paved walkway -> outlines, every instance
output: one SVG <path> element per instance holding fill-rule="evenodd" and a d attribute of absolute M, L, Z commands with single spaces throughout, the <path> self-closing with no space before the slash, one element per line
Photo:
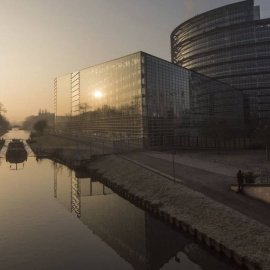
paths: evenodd
<path fill-rule="evenodd" d="M 23 140 L 24 145 L 28 155 L 28 157 L 35 157 L 36 156 L 26 141 L 27 140 Z"/>
<path fill-rule="evenodd" d="M 223 165 L 212 162 L 183 157 L 175 155 L 175 175 L 179 182 L 192 189 L 200 192 L 211 198 L 228 206 L 233 209 L 262 223 L 270 227 L 270 205 L 260 201 L 253 199 L 249 197 L 237 194 L 229 189 L 231 183 L 236 183 L 236 174 L 238 169 L 231 166 Z M 150 169 L 153 168 L 156 172 L 165 174 L 173 178 L 172 158 L 171 154 L 159 152 L 145 152 L 141 153 L 131 153 L 120 155 L 126 158 Z"/>
<path fill-rule="evenodd" d="M 231 177 L 235 178 L 236 174 L 239 169 L 239 168 L 228 165 L 220 164 L 216 162 L 212 162 L 204 160 L 179 155 L 175 154 L 177 155 L 174 155 L 174 159 L 175 163 L 193 167 L 194 168 L 200 169 L 211 172 Z M 172 154 L 164 152 L 151 151 L 143 153 L 148 156 L 163 159 L 172 162 L 173 156 L 172 158 Z"/>

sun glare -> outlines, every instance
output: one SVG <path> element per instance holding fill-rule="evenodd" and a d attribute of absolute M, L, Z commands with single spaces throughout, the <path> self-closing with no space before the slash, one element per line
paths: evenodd
<path fill-rule="evenodd" d="M 99 91 L 95 91 L 94 93 L 94 97 L 97 98 L 101 98 L 102 97 L 102 93 Z"/>

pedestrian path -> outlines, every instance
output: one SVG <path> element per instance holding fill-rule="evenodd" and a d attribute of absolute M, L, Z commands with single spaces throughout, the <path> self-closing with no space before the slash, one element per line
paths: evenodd
<path fill-rule="evenodd" d="M 231 192 L 229 188 L 232 183 L 236 183 L 236 174 L 239 168 L 217 164 L 213 162 L 204 161 L 198 162 L 194 158 L 190 158 L 175 156 L 175 177 L 182 182 L 178 183 L 184 185 L 205 195 L 229 207 L 270 227 L 270 219 L 268 218 L 270 210 L 270 205 L 246 196 L 239 195 L 234 192 Z M 172 156 L 170 153 L 152 152 L 134 152 L 132 153 L 121 154 L 124 158 L 128 159 L 134 163 L 137 162 L 161 175 L 163 174 L 171 177 L 172 179 L 174 173 L 172 163 Z"/>
<path fill-rule="evenodd" d="M 27 140 L 23 140 L 24 146 L 27 152 L 29 158 L 30 157 L 35 157 L 35 154 L 34 153 L 26 141 Z"/>
<path fill-rule="evenodd" d="M 139 166 L 154 172 L 174 182 L 178 183 L 182 183 L 184 182 L 180 179 L 170 175 L 162 172 L 159 170 L 155 169 L 140 162 L 129 158 L 125 156 L 121 155 L 119 155 L 120 157 L 129 161 L 135 164 L 139 165 Z"/>
<path fill-rule="evenodd" d="M 203 170 L 235 178 L 235 176 L 239 168 L 232 166 L 204 160 L 192 158 L 191 157 L 183 156 L 182 156 L 178 154 L 174 155 L 174 161 L 175 163 L 184 165 Z M 171 153 L 164 152 L 148 151 L 146 152 L 142 152 L 142 154 L 152 157 L 166 160 L 172 162 L 173 158 Z"/>

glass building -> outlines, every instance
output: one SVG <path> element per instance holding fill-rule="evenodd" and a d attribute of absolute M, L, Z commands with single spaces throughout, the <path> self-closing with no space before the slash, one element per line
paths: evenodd
<path fill-rule="evenodd" d="M 232 4 L 203 13 L 192 18 L 179 25 L 171 34 L 171 54 L 172 62 L 179 65 L 216 79 L 237 88 L 243 92 L 244 102 L 244 106 L 245 122 L 255 125 L 261 120 L 270 118 L 270 19 L 260 19 L 260 6 L 254 6 L 254 0 L 248 0 Z"/>
<path fill-rule="evenodd" d="M 240 91 L 230 86 L 166 61 L 142 52 L 138 52 L 133 54 L 98 65 L 87 68 L 55 79 L 55 101 L 56 131 L 60 133 L 80 133 L 86 136 L 112 140 L 139 139 L 142 147 L 163 145 L 164 137 L 199 135 L 201 129 L 206 121 L 214 117 L 219 117 L 225 120 L 231 127 L 236 129 L 242 127 L 243 119 L 243 99 Z"/>

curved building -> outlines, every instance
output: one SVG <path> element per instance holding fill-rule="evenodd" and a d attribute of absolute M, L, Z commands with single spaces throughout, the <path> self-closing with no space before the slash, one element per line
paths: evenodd
<path fill-rule="evenodd" d="M 245 121 L 253 126 L 257 124 L 259 120 L 270 119 L 270 19 L 260 19 L 260 6 L 254 6 L 254 0 L 247 0 L 215 9 L 196 16 L 186 21 L 177 27 L 171 34 L 171 54 L 172 62 L 179 65 L 221 81 L 242 90 L 244 99 L 244 109 Z"/>

